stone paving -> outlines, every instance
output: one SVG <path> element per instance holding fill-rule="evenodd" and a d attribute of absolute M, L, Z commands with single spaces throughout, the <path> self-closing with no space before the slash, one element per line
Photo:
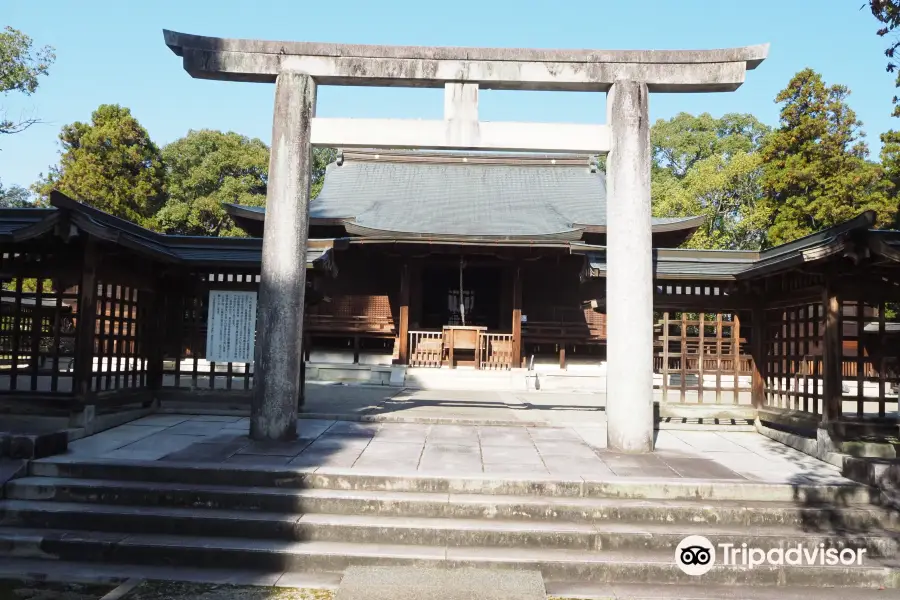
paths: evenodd
<path fill-rule="evenodd" d="M 541 424 L 564 424 L 570 422 L 602 422 L 606 420 L 605 405 L 605 394 L 543 391 L 539 392 L 483 390 L 423 390 L 366 385 L 349 385 L 307 382 L 305 413 L 324 415 L 341 415 L 375 417 L 403 420 L 450 419 L 486 422 L 517 422 Z M 194 409 L 210 406 L 200 398 L 193 400 L 181 400 L 173 402 L 164 402 L 164 406 Z M 249 408 L 249 397 L 245 397 L 242 405 Z"/>
<path fill-rule="evenodd" d="M 575 424 L 557 427 L 428 424 L 422 423 L 368 423 L 334 420 L 302 419 L 297 422 L 298 440 L 286 443 L 258 443 L 248 439 L 249 418 L 235 416 L 156 414 L 73 442 L 68 447 L 71 456 L 148 461 L 173 461 L 251 464 L 261 466 L 332 467 L 370 473 L 397 474 L 410 473 L 468 475 L 483 473 L 519 476 L 680 478 L 759 481 L 783 483 L 815 482 L 847 482 L 834 467 L 753 432 L 663 430 L 657 433 L 656 452 L 645 455 L 625 455 L 607 450 L 605 423 Z"/>

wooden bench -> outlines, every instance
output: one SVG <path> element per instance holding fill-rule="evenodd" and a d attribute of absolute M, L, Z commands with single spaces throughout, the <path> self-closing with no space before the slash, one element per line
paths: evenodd
<path fill-rule="evenodd" d="M 309 314 L 306 319 L 306 327 L 308 331 L 321 335 L 343 336 L 356 334 L 373 337 L 393 337 L 396 333 L 393 318 L 358 316 L 340 316 Z"/>
<path fill-rule="evenodd" d="M 309 339 L 313 336 L 335 338 L 349 338 L 353 341 L 354 359 L 354 364 L 359 363 L 360 342 L 361 338 L 376 339 L 387 339 L 397 337 L 393 319 L 388 317 L 350 316 L 339 316 L 315 314 L 308 314 L 305 320 L 305 332 L 304 357 L 308 362 L 312 343 Z"/>

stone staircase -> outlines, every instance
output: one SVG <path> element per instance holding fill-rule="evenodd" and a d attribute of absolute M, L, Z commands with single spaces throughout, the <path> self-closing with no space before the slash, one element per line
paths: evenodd
<path fill-rule="evenodd" d="M 639 480 L 589 481 L 484 477 L 386 476 L 349 471 L 193 463 L 124 462 L 63 456 L 31 462 L 28 476 L 7 482 L 0 506 L 0 556 L 3 560 L 34 559 L 141 565 L 169 565 L 261 571 L 341 572 L 350 565 L 387 565 L 537 569 L 543 574 L 549 592 L 571 585 L 662 584 L 673 586 L 755 586 L 776 590 L 805 587 L 900 588 L 900 514 L 881 507 L 868 488 L 846 485 L 787 485 L 729 481 Z M 862 566 L 717 566 L 701 577 L 686 576 L 674 563 L 675 548 L 686 535 L 703 535 L 713 541 L 768 549 L 795 545 L 864 548 L 867 553 Z"/>

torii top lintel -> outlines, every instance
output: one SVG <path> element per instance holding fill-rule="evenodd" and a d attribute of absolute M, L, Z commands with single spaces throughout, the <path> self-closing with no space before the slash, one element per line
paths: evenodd
<path fill-rule="evenodd" d="M 363 45 L 305 42 L 284 42 L 220 38 L 187 34 L 164 30 L 165 42 L 175 54 L 182 56 L 185 70 L 195 78 L 273 83 L 279 72 L 286 70 L 307 73 L 323 85 L 359 85 L 417 87 L 441 87 L 450 82 L 476 83 L 483 89 L 515 89 L 569 91 L 607 91 L 616 80 L 625 79 L 646 82 L 650 92 L 715 92 L 736 90 L 744 81 L 746 71 L 757 67 L 768 55 L 768 44 L 717 50 L 564 50 Z"/>

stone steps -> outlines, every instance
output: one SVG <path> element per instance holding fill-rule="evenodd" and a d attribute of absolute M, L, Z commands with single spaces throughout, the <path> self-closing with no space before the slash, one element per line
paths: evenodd
<path fill-rule="evenodd" d="M 638 583 L 695 584 L 698 580 L 681 572 L 674 563 L 670 552 L 590 551 L 575 549 L 458 547 L 384 544 L 361 544 L 325 541 L 296 542 L 239 538 L 205 538 L 197 537 L 3 528 L 0 532 L 0 556 L 15 558 L 36 558 L 158 565 L 189 565 L 204 567 L 325 572 L 339 572 L 351 565 L 394 565 L 453 568 L 468 567 L 539 570 L 547 581 L 573 581 L 599 583 Z M 717 566 L 702 577 L 705 584 L 756 586 L 796 585 L 900 588 L 900 572 L 891 564 L 874 559 L 865 566 L 843 566 L 831 567 L 809 566 L 744 568 L 736 566 Z"/>
<path fill-rule="evenodd" d="M 270 571 L 251 571 L 239 569 L 202 569 L 180 566 L 162 566 L 95 563 L 18 558 L 5 558 L 0 564 L 0 578 L 40 581 L 58 581 L 118 585 L 130 579 L 146 579 L 193 582 L 220 585 L 258 585 L 336 590 L 340 582 L 341 573 L 321 573 Z M 745 586 L 688 584 L 684 585 L 550 581 L 544 583 L 549 597 L 601 600 L 807 600 L 811 594 L 809 586 Z M 819 587 L 814 590 L 816 600 L 846 600 L 849 596 L 856 600 L 883 600 L 892 592 L 876 588 Z"/>
<path fill-rule="evenodd" d="M 130 506 L 153 506 L 289 513 L 311 513 L 476 519 L 557 520 L 575 522 L 618 521 L 640 523 L 714 524 L 721 526 L 749 526 L 783 525 L 792 527 L 861 530 L 875 528 L 900 529 L 900 519 L 895 513 L 861 506 L 847 506 L 838 511 L 833 505 L 800 504 L 787 502 L 676 500 L 651 500 L 627 498 L 530 496 L 365 490 L 219 486 L 213 485 L 41 477 L 25 477 L 6 483 L 6 498 L 13 500 L 43 501 Z"/>
<path fill-rule="evenodd" d="M 859 530 L 828 534 L 798 531 L 796 527 L 773 525 L 753 527 L 700 524 L 676 524 L 664 522 L 634 523 L 615 521 L 580 522 L 491 519 L 363 515 L 356 514 L 277 513 L 151 506 L 119 506 L 72 503 L 0 500 L 0 525 L 7 527 L 42 529 L 62 529 L 119 533 L 269 539 L 289 541 L 339 541 L 362 544 L 406 544 L 423 545 L 544 548 L 563 548 L 589 550 L 648 550 L 673 552 L 681 540 L 689 535 L 704 535 L 715 538 L 716 542 L 767 548 L 798 545 L 843 548 L 865 548 L 870 557 L 893 557 L 897 555 L 900 534 Z"/>
<path fill-rule="evenodd" d="M 7 482 L 0 505 L 0 558 L 90 562 L 94 564 L 194 567 L 274 572 L 340 573 L 350 565 L 530 568 L 541 570 L 547 582 L 607 585 L 668 584 L 667 592 L 702 581 L 704 586 L 845 586 L 859 588 L 900 587 L 900 514 L 880 506 L 869 488 L 854 484 L 804 481 L 793 485 L 731 480 L 649 479 L 611 477 L 604 479 L 422 474 L 390 475 L 342 469 L 85 459 L 70 455 L 32 461 L 27 476 Z M 755 567 L 719 564 L 700 579 L 683 574 L 674 562 L 675 547 L 688 535 L 703 535 L 714 542 L 765 548 L 806 547 L 865 548 L 863 565 Z"/>
<path fill-rule="evenodd" d="M 478 475 L 460 476 L 416 473 L 383 475 L 355 469 L 287 467 L 211 463 L 116 461 L 100 459 L 78 459 L 71 456 L 60 456 L 33 462 L 29 466 L 29 474 L 38 477 L 176 483 L 190 485 L 232 485 L 238 481 L 244 486 L 296 489 L 330 489 L 385 492 L 412 492 L 560 497 L 622 498 L 654 500 L 693 500 L 755 502 L 786 502 L 796 505 L 834 503 L 840 506 L 870 506 L 877 499 L 874 490 L 859 484 L 803 481 L 787 484 L 738 480 L 664 479 L 610 476 L 594 480 L 579 477 Z"/>

